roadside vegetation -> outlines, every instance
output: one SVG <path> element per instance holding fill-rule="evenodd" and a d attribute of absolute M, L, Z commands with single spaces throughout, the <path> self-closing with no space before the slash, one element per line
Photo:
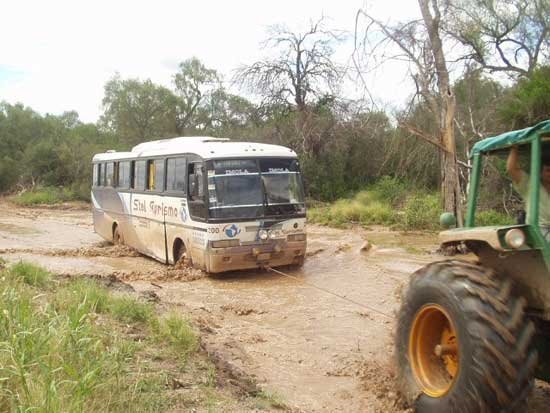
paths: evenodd
<path fill-rule="evenodd" d="M 79 193 L 69 188 L 57 187 L 36 187 L 34 189 L 20 193 L 11 197 L 10 200 L 16 204 L 22 206 L 49 205 L 53 205 L 71 201 L 89 201 L 89 193 Z"/>
<path fill-rule="evenodd" d="M 132 295 L 112 292 L 91 279 L 63 280 L 41 268 L 22 261 L 9 267 L 0 258 L 0 411 L 163 411 L 170 410 L 189 411 L 193 409 L 223 411 L 226 405 L 231 411 L 234 400 L 216 387 L 216 370 L 210 361 L 198 351 L 198 336 L 188 322 L 178 313 L 159 314 L 152 304 L 137 299 Z M 264 404 L 270 409 L 281 403 L 260 394 L 250 400 L 251 405 Z"/>
<path fill-rule="evenodd" d="M 313 203 L 308 210 L 308 222 L 339 228 L 344 228 L 354 225 L 360 225 L 366 227 L 373 225 L 385 225 L 397 230 L 440 230 L 439 218 L 442 211 L 438 193 L 421 188 L 417 188 L 412 184 L 399 179 L 385 176 L 365 190 L 357 192 L 353 197 L 340 199 L 332 203 Z M 503 225 L 512 223 L 513 219 L 505 213 L 491 209 L 478 212 L 476 219 L 477 225 Z"/>

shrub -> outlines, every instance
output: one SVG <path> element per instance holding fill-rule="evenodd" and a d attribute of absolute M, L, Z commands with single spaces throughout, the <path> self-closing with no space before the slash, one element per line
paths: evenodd
<path fill-rule="evenodd" d="M 514 219 L 508 215 L 494 210 L 487 210 L 476 213 L 475 218 L 475 226 L 501 226 L 510 225 L 514 224 Z"/>
<path fill-rule="evenodd" d="M 403 224 L 406 229 L 431 229 L 436 230 L 439 226 L 439 217 L 442 211 L 441 209 L 439 197 L 434 194 L 416 194 L 409 197 L 406 201 L 404 207 L 404 211 Z"/>
<path fill-rule="evenodd" d="M 400 204 L 405 198 L 407 194 L 407 186 L 405 182 L 397 178 L 386 176 L 385 175 L 368 189 L 376 199 L 387 202 L 394 206 Z"/>

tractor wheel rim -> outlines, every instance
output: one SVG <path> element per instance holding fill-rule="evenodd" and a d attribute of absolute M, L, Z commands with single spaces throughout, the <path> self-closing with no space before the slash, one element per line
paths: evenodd
<path fill-rule="evenodd" d="M 458 376 L 460 355 L 458 337 L 453 321 L 446 310 L 438 304 L 427 304 L 416 313 L 412 326 L 409 339 L 409 359 L 414 376 L 421 388 L 422 392 L 432 397 L 442 397 L 450 391 Z"/>

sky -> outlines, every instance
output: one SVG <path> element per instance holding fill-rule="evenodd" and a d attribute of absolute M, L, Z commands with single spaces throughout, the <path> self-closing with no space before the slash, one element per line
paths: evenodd
<path fill-rule="evenodd" d="M 3 0 L 0 17 L 0 100 L 12 103 L 20 102 L 43 114 L 48 113 L 57 115 L 75 109 L 83 122 L 96 122 L 102 111 L 103 86 L 118 72 L 122 78 L 150 79 L 154 82 L 171 88 L 172 79 L 180 62 L 194 56 L 200 59 L 207 67 L 215 69 L 227 79 L 231 78 L 234 69 L 269 55 L 260 45 L 266 37 L 266 29 L 271 25 L 282 24 L 294 31 L 303 31 L 310 21 L 325 16 L 327 27 L 350 32 L 348 40 L 338 45 L 335 59 L 341 63 L 349 63 L 353 48 L 353 35 L 356 13 L 362 8 L 383 20 L 395 19 L 403 20 L 419 16 L 417 1 L 381 0 L 279 0 L 271 1 L 235 0 L 227 1 L 217 0 L 187 1 L 183 0 L 129 1 L 118 0 L 56 1 Z M 379 101 L 397 103 L 408 94 L 408 83 L 402 67 L 394 66 L 369 74 L 367 81 L 369 88 Z M 344 92 L 354 99 L 364 93 L 362 85 L 348 82 Z"/>

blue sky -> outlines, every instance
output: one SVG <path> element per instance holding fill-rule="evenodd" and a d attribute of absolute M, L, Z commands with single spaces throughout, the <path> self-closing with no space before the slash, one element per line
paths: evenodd
<path fill-rule="evenodd" d="M 140 1 L 120 0 L 116 1 L 98 0 L 93 1 L 59 0 L 41 1 L 20 0 L 3 2 L 0 18 L 0 83 L 0 99 L 12 103 L 21 102 L 42 113 L 58 114 L 68 110 L 76 110 L 84 121 L 95 122 L 100 115 L 104 84 L 118 71 L 123 78 L 134 77 L 148 79 L 171 88 L 171 79 L 180 61 L 196 56 L 209 67 L 217 70 L 228 78 L 239 65 L 251 63 L 267 54 L 259 45 L 266 35 L 266 27 L 275 24 L 285 24 L 292 30 L 302 31 L 310 21 L 326 15 L 328 25 L 339 30 L 353 31 L 357 9 L 365 6 L 382 19 L 396 18 L 404 19 L 418 15 L 417 1 L 377 0 L 366 2 L 362 0 L 284 0 L 270 1 L 238 0 L 228 1 L 218 0 L 188 1 L 174 0 Z M 381 101 L 395 101 L 397 97 L 403 98 L 407 92 L 405 75 L 395 66 L 370 75 L 371 87 Z M 339 46 L 335 59 L 342 63 L 349 61 L 353 46 L 351 40 Z M 351 96 L 362 93 L 361 87 L 349 83 L 345 91 Z"/>

